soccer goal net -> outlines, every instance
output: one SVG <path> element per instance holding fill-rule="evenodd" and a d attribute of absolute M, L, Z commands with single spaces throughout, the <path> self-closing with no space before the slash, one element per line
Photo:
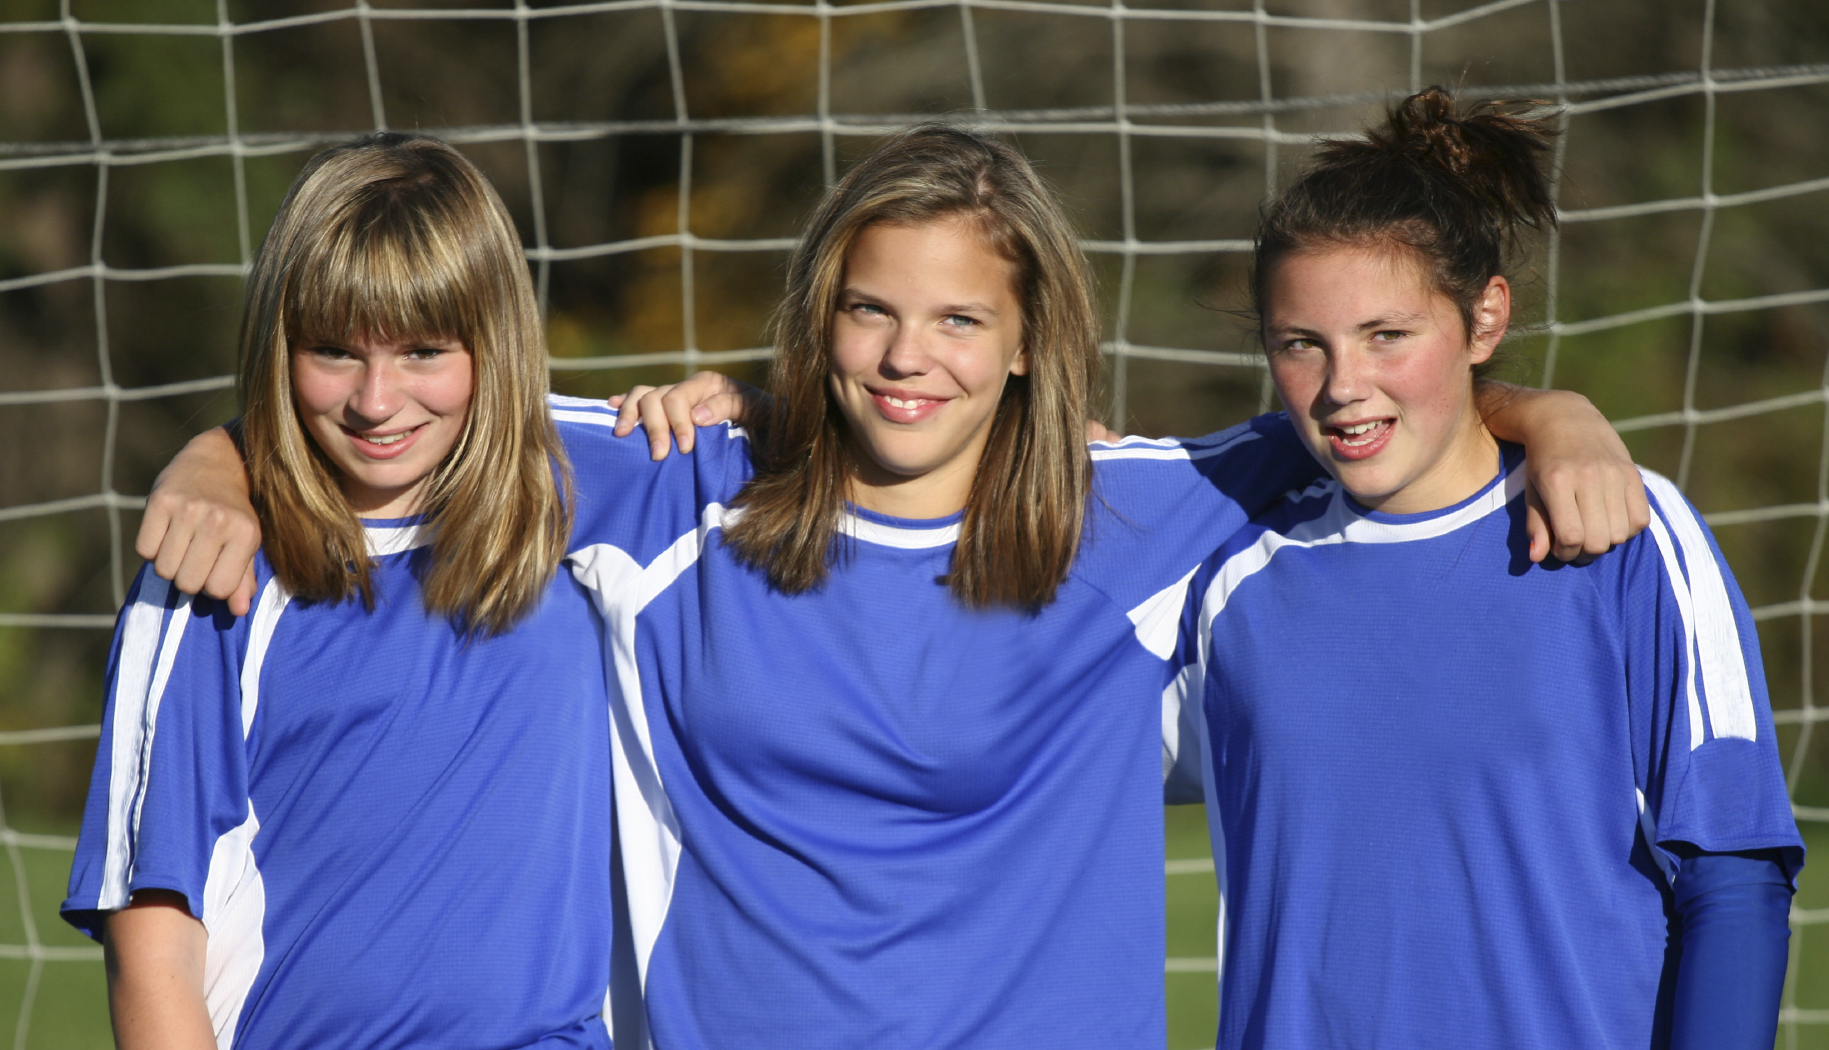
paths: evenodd
<path fill-rule="evenodd" d="M 95 741 L 112 614 L 137 566 L 131 540 L 151 477 L 187 436 L 234 413 L 230 371 L 243 274 L 287 184 L 313 149 L 369 129 L 421 129 L 459 145 L 491 175 L 517 217 L 548 321 L 556 388 L 591 396 L 712 366 L 754 376 L 795 228 L 822 188 L 883 134 L 912 121 L 941 116 L 1004 133 L 1031 155 L 1074 210 L 1104 293 L 1114 425 L 1153 434 L 1210 432 L 1269 406 L 1272 394 L 1253 343 L 1233 320 L 1257 206 L 1320 137 L 1350 132 L 1414 89 L 1441 82 L 1466 96 L 1541 100 L 1561 113 L 1555 160 L 1561 218 L 1519 291 L 1525 328 L 1509 341 L 1517 381 L 1583 391 L 1615 421 L 1642 462 L 1672 477 L 1707 514 L 1755 610 L 1796 814 L 1810 843 L 1829 842 L 1829 786 L 1813 672 L 1825 601 L 1815 598 L 1829 516 L 1829 239 L 1829 11 L 1814 0 L 1643 4 L 1614 0 L 970 0 L 609 0 L 605 2 L 292 0 L 0 0 L 0 827 L 15 904 L 0 906 L 0 1025 L 17 1047 L 107 1045 L 99 952 L 56 920 Z M 1807 870 L 1797 902 L 1781 1043 L 1829 1042 L 1829 875 Z M 1166 968 L 1210 982 L 1212 959 L 1192 949 Z M 1211 865 L 1189 856 L 1169 862 L 1168 880 L 1210 879 Z"/>

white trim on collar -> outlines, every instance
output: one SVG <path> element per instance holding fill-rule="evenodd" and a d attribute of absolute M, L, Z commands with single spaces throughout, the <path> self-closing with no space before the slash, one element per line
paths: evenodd
<path fill-rule="evenodd" d="M 957 542 L 960 532 L 960 524 L 956 522 L 940 528 L 909 528 L 873 521 L 848 512 L 840 519 L 839 530 L 852 538 L 879 545 L 903 549 L 928 549 L 946 546 Z"/>
<path fill-rule="evenodd" d="M 430 545 L 433 541 L 435 531 L 424 523 L 394 527 L 364 526 L 367 550 L 370 557 L 380 557 L 395 554 Z"/>

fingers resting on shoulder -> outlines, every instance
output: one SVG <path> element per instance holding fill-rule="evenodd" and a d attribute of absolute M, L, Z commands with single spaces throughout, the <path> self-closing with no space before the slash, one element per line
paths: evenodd
<path fill-rule="evenodd" d="M 1531 471 L 1533 503 L 1530 509 L 1531 559 L 1538 562 L 1548 555 L 1565 562 L 1583 563 L 1636 535 L 1650 524 L 1650 509 L 1643 480 L 1621 443 L 1617 455 L 1570 461 L 1558 460 Z"/>
<path fill-rule="evenodd" d="M 148 497 L 134 549 L 152 565 L 153 571 L 185 593 L 204 594 L 225 601 L 237 615 L 245 614 L 251 605 L 255 584 L 252 561 L 261 541 L 260 527 L 247 494 L 246 476 L 231 440 L 219 428 L 194 439 L 160 475 Z M 223 444 L 232 460 L 224 460 Z"/>
<path fill-rule="evenodd" d="M 683 453 L 690 453 L 695 446 L 696 427 L 731 421 L 745 423 L 760 392 L 725 375 L 707 370 L 699 372 L 679 383 L 660 386 L 637 385 L 627 393 L 610 398 L 608 403 L 619 410 L 619 418 L 613 432 L 618 437 L 628 436 L 638 425 L 646 431 L 652 459 L 658 461 L 666 458 L 675 442 Z"/>

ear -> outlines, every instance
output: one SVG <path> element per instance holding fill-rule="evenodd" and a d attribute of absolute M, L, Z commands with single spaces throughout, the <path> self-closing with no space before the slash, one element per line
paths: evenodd
<path fill-rule="evenodd" d="M 1026 343 L 1018 348 L 1019 349 L 1009 368 L 1009 375 L 1020 376 L 1028 374 L 1030 366 Z"/>
<path fill-rule="evenodd" d="M 1475 305 L 1473 312 L 1473 331 L 1469 347 L 1472 364 L 1479 364 L 1489 360 L 1507 331 L 1511 309 L 1509 282 L 1501 274 L 1491 277 Z"/>

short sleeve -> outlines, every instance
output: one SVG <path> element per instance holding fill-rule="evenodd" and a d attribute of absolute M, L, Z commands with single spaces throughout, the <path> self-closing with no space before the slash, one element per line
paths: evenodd
<path fill-rule="evenodd" d="M 241 670 L 248 632 L 246 617 L 234 617 L 221 602 L 182 594 L 144 566 L 117 620 L 108 673 L 101 736 L 62 916 L 86 934 L 99 939 L 103 916 L 126 905 L 134 891 L 159 888 L 183 894 L 194 917 L 204 919 L 205 891 L 216 844 L 250 822 L 246 733 L 242 723 Z"/>
<path fill-rule="evenodd" d="M 1782 849 L 1793 879 L 1802 864 L 1803 850 L 1783 777 L 1755 625 L 1732 574 L 1701 517 L 1670 481 L 1646 470 L 1645 479 L 1653 507 L 1652 525 L 1622 551 L 1619 601 L 1642 813 L 1647 839 L 1654 844 L 1667 873 L 1674 870 L 1678 843 L 1712 853 Z"/>
<path fill-rule="evenodd" d="M 549 400 L 555 424 L 571 464 L 575 497 L 573 537 L 569 549 L 575 563 L 591 547 L 613 547 L 644 566 L 665 551 L 678 537 L 693 530 L 708 506 L 729 502 L 751 474 L 748 439 L 743 429 L 725 424 L 701 427 L 693 453 L 674 452 L 658 463 L 651 460 L 648 446 L 640 431 L 621 438 L 612 435 L 619 413 L 602 402 L 552 395 Z"/>
<path fill-rule="evenodd" d="M 1093 442 L 1094 486 L 1077 572 L 1123 608 L 1132 609 L 1184 577 L 1249 521 L 1291 490 L 1300 490 L 1325 475 L 1281 412 L 1257 417 L 1224 431 L 1198 439 L 1124 439 L 1116 443 Z"/>

